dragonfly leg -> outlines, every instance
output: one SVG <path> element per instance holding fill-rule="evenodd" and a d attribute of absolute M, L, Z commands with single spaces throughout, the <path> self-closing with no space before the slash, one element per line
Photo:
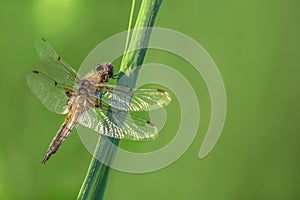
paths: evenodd
<path fill-rule="evenodd" d="M 112 79 L 118 79 L 119 74 L 114 74 L 116 75 L 113 75 Z"/>
<path fill-rule="evenodd" d="M 99 105 L 100 109 L 102 109 L 102 100 L 101 98 Z"/>
<path fill-rule="evenodd" d="M 102 109 L 103 108 L 102 105 L 102 100 L 100 100 L 99 103 L 94 103 L 94 105 L 97 109 L 98 108 Z"/>

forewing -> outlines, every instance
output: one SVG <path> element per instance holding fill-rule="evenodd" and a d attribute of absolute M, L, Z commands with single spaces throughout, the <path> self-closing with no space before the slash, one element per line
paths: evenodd
<path fill-rule="evenodd" d="M 46 75 L 42 73 L 37 71 L 32 71 L 34 72 L 29 73 L 27 77 L 27 83 L 31 89 L 32 91 L 43 104 L 46 108 L 53 112 L 60 114 L 64 114 L 68 113 L 67 102 L 69 98 L 65 93 L 66 91 L 70 91 L 69 87 L 57 82 Z"/>
<path fill-rule="evenodd" d="M 161 107 L 165 106 L 169 104 L 171 100 L 170 95 L 165 91 L 161 89 L 135 89 L 119 86 L 115 86 L 107 85 L 103 93 L 102 101 L 113 107 L 121 110 L 130 111 L 149 111 L 155 105 Z"/>
<path fill-rule="evenodd" d="M 92 108 L 92 109 L 85 111 L 81 116 L 78 121 L 81 124 L 103 135 L 111 137 L 120 139 L 141 140 L 149 140 L 155 138 L 158 134 L 157 128 L 150 122 L 144 119 L 134 116 L 127 115 L 126 111 L 103 108 L 101 110 L 98 108 Z"/>
<path fill-rule="evenodd" d="M 76 74 L 75 70 L 66 63 L 56 52 L 52 47 L 45 39 L 42 38 L 37 41 L 36 46 L 37 52 L 41 61 L 46 69 L 50 77 L 56 81 L 61 83 L 64 84 L 72 86 L 77 82 L 78 84 L 79 80 L 79 79 Z"/>

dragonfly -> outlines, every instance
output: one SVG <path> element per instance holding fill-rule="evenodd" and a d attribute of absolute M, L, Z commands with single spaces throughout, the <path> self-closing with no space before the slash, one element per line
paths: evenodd
<path fill-rule="evenodd" d="M 119 139 L 126 139 L 140 141 L 152 139 L 158 137 L 158 130 L 152 122 L 143 118 L 138 117 L 131 112 L 148 111 L 155 105 L 162 107 L 168 105 L 171 100 L 169 93 L 164 90 L 156 88 L 130 88 L 122 86 L 108 84 L 110 79 L 115 79 L 119 76 L 114 73 L 114 68 L 112 64 L 107 62 L 102 62 L 96 65 L 94 70 L 82 77 L 66 62 L 61 58 L 50 44 L 43 38 L 37 41 L 36 48 L 39 57 L 46 70 L 46 74 L 40 71 L 34 70 L 27 75 L 27 83 L 32 91 L 45 107 L 51 111 L 58 114 L 67 114 L 67 116 L 50 145 L 42 162 L 45 164 L 48 159 L 57 151 L 70 134 L 76 125 L 80 124 L 95 131 L 100 134 L 106 136 Z"/>

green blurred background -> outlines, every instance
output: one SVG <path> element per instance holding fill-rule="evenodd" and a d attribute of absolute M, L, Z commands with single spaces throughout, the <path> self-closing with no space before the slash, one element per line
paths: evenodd
<path fill-rule="evenodd" d="M 111 177 L 105 199 L 119 200 L 152 199 L 187 199 L 191 200 L 238 199 L 300 199 L 300 134 L 300 93 L 299 89 L 300 79 L 300 38 L 300 1 L 296 0 L 213 1 L 203 0 L 164 0 L 155 26 L 170 28 L 186 34 L 193 38 L 207 50 L 218 66 L 224 80 L 227 93 L 228 107 L 226 122 L 220 139 L 213 151 L 204 160 L 199 160 L 197 155 L 209 123 L 210 113 L 209 95 L 202 79 L 185 61 L 171 54 L 150 50 L 145 61 L 163 63 L 173 67 L 186 76 L 197 91 L 201 112 L 201 120 L 197 137 L 186 153 L 172 165 L 156 172 L 145 174 L 129 174 L 112 170 Z M 77 69 L 91 49 L 110 36 L 125 30 L 128 23 L 131 0 L 91 0 L 87 1 L 71 0 L 38 0 L 32 1 L 0 0 L 0 43 L 1 47 L 0 60 L 1 113 L 0 140 L 0 199 L 75 199 L 85 176 L 91 156 L 81 143 L 75 131 L 54 157 L 44 166 L 40 162 L 52 138 L 65 118 L 48 111 L 33 95 L 25 83 L 26 73 L 33 69 L 43 69 L 35 52 L 34 41 L 41 36 L 47 38 L 64 59 Z M 122 142 L 121 147 L 138 152 L 148 149 L 157 149 L 170 141 L 174 135 L 174 124 L 178 123 L 180 114 L 176 100 L 166 109 L 172 116 L 168 121 L 162 137 L 149 143 Z"/>

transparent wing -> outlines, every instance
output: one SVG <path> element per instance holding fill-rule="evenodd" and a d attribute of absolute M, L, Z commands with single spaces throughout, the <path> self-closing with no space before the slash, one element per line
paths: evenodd
<path fill-rule="evenodd" d="M 27 77 L 27 83 L 31 89 L 32 91 L 43 104 L 46 108 L 53 112 L 60 114 L 64 114 L 68 113 L 67 102 L 69 98 L 66 94 L 65 92 L 67 91 L 71 91 L 70 87 L 67 86 L 57 82 L 46 75 L 42 73 L 37 71 L 32 71 L 34 72 L 29 73 Z"/>
<path fill-rule="evenodd" d="M 72 86 L 75 82 L 79 83 L 79 79 L 76 74 L 75 70 L 68 65 L 56 52 L 52 47 L 45 39 L 42 38 L 37 41 L 36 46 L 37 52 L 41 61 L 46 69 L 50 77 L 56 81 L 61 83 L 64 84 Z"/>
<path fill-rule="evenodd" d="M 121 139 L 140 140 L 149 140 L 155 138 L 158 134 L 157 128 L 150 122 L 144 119 L 135 116 L 129 115 L 124 111 L 120 110 L 117 111 L 106 108 L 102 108 L 102 110 L 97 108 L 93 108 L 84 112 L 79 119 L 78 122 L 84 126 L 85 126 L 100 133 L 100 134 L 115 138 Z"/>
<path fill-rule="evenodd" d="M 149 111 L 155 105 L 162 107 L 167 105 L 170 103 L 171 99 L 169 95 L 166 91 L 159 89 L 134 89 L 121 86 L 106 85 L 103 91 L 102 98 L 101 96 L 103 102 L 113 107 L 121 110 L 130 111 Z"/>

